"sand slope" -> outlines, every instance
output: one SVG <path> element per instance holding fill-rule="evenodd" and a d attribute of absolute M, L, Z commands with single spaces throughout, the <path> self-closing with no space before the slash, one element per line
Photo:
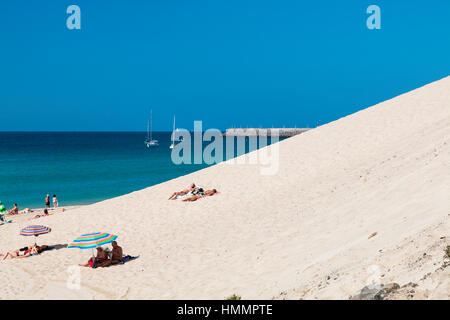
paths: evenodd
<path fill-rule="evenodd" d="M 449 268 L 437 270 L 442 263 L 445 245 L 450 245 L 450 76 L 421 88 L 279 143 L 280 167 L 276 175 L 262 176 L 257 165 L 230 165 L 223 163 L 150 188 L 88 206 L 40 219 L 39 223 L 52 227 L 53 232 L 38 239 L 40 244 L 64 244 L 83 233 L 101 231 L 117 234 L 121 245 L 127 253 L 142 256 L 136 261 L 105 269 L 81 269 L 82 286 L 80 290 L 67 289 L 68 267 L 86 261 L 90 252 L 76 249 L 64 249 L 48 252 L 36 257 L 0 262 L 1 282 L 0 298 L 135 299 L 222 299 L 234 293 L 246 299 L 263 298 L 345 299 L 356 293 L 376 276 L 382 282 L 417 283 L 415 298 L 449 299 L 450 295 Z M 171 193 L 193 182 L 221 190 L 220 195 L 192 203 L 166 200 Z M 19 218 L 17 223 L 0 226 L 0 251 L 17 248 L 31 242 L 18 235 L 18 230 L 29 222 Z"/>

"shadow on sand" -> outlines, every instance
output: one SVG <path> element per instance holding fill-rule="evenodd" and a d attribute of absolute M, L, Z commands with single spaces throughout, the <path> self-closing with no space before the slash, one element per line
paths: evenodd
<path fill-rule="evenodd" d="M 55 244 L 57 245 L 52 245 L 48 246 L 46 250 L 44 251 L 59 250 L 65 248 L 67 248 L 68 244 Z"/>

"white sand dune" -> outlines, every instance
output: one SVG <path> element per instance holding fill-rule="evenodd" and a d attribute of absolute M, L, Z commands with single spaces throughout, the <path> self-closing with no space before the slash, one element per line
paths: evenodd
<path fill-rule="evenodd" d="M 91 251 L 64 249 L 46 252 L 37 257 L 0 261 L 0 299 L 38 298 L 43 299 L 222 299 L 235 293 L 246 299 L 345 299 L 357 293 L 375 277 L 381 282 L 416 283 L 414 298 L 446 299 L 450 297 L 449 268 L 442 268 L 444 249 L 450 242 L 450 76 L 436 82 L 279 143 L 280 160 L 279 171 L 274 175 L 261 175 L 258 165 L 229 165 L 224 163 L 136 192 L 41 219 L 39 223 L 51 226 L 52 233 L 39 237 L 37 242 L 50 245 L 66 243 L 83 233 L 100 231 L 114 233 L 125 252 L 141 258 L 126 264 L 102 269 L 81 269 L 81 290 L 68 289 L 66 284 L 69 276 L 67 268 L 87 260 Z M 183 188 L 192 183 L 217 188 L 222 194 L 190 203 L 166 200 L 172 192 Z M 0 252 L 21 247 L 31 242 L 18 235 L 19 229 L 30 223 L 22 218 L 11 224 L 0 226 Z"/>

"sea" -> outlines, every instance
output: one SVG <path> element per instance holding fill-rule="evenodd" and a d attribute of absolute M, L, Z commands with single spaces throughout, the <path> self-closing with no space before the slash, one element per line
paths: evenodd
<path fill-rule="evenodd" d="M 147 148 L 144 144 L 146 132 L 0 132 L 0 199 L 8 210 L 16 202 L 20 210 L 27 208 L 40 208 L 44 206 L 45 195 L 56 195 L 60 206 L 85 205 L 122 195 L 182 176 L 209 166 L 205 162 L 194 164 L 194 153 L 192 148 L 191 163 L 176 164 L 172 161 L 170 145 L 172 132 L 153 132 L 153 139 L 159 140 L 159 146 Z M 255 146 L 246 138 L 245 149 L 238 152 L 236 142 L 233 155 L 237 156 L 259 148 L 259 143 Z M 203 149 L 212 142 L 204 142 L 201 147 Z M 267 145 L 272 142 L 268 138 Z M 225 155 L 225 141 L 223 141 Z"/>

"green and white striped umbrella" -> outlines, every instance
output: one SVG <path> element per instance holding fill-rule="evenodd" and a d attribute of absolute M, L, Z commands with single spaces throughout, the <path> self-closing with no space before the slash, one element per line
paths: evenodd
<path fill-rule="evenodd" d="M 6 209 L 1 201 L 0 202 L 0 214 L 5 214 L 7 210 Z"/>

